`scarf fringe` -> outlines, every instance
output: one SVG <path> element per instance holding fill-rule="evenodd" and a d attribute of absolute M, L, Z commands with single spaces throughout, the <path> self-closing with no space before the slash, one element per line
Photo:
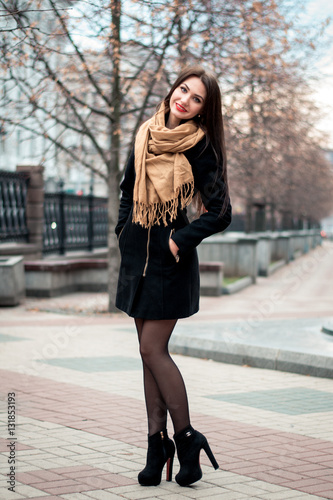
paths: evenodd
<path fill-rule="evenodd" d="M 191 203 L 194 192 L 194 181 L 182 185 L 177 189 L 173 198 L 163 203 L 159 202 L 154 203 L 147 206 L 144 202 L 134 201 L 133 208 L 133 213 L 132 220 L 134 223 L 138 223 L 145 228 L 150 228 L 154 225 L 160 225 L 161 221 L 163 222 L 164 226 L 167 226 L 169 222 L 173 221 L 177 216 L 178 206 L 180 197 L 180 206 L 182 210 Z"/>

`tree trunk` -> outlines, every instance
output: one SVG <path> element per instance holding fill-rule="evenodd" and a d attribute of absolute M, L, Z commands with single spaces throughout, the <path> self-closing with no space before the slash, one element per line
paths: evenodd
<path fill-rule="evenodd" d="M 248 200 L 246 204 L 245 221 L 245 232 L 247 233 L 251 233 L 253 230 L 253 218 L 252 220 L 253 205 L 251 200 Z"/>
<path fill-rule="evenodd" d="M 273 203 L 271 203 L 270 210 L 270 230 L 274 232 L 275 230 L 276 232 L 277 226 L 276 216 L 275 209 L 275 204 Z"/>
<path fill-rule="evenodd" d="M 256 205 L 255 203 L 256 212 L 255 210 L 254 227 L 255 232 L 264 232 L 266 229 L 266 208 L 265 204 L 261 204 L 257 203 Z"/>
<path fill-rule="evenodd" d="M 108 285 L 109 301 L 108 308 L 109 312 L 116 312 L 118 311 L 115 305 L 117 281 L 120 261 L 120 257 L 117 238 L 114 232 L 114 230 L 117 220 L 119 204 L 119 188 L 118 177 L 110 175 L 108 181 Z"/>
<path fill-rule="evenodd" d="M 110 41 L 112 48 L 112 78 L 111 101 L 113 109 L 113 119 L 110 125 L 110 137 L 111 155 L 110 164 L 108 170 L 108 283 L 109 303 L 108 308 L 109 312 L 117 312 L 115 304 L 117 280 L 118 275 L 120 258 L 117 239 L 114 230 L 117 220 L 119 204 L 119 168 L 120 146 L 120 132 L 121 128 L 120 119 L 120 113 L 122 98 L 120 87 L 120 43 L 121 45 L 120 34 L 121 0 L 112 0 L 111 5 L 112 27 L 112 35 Z"/>

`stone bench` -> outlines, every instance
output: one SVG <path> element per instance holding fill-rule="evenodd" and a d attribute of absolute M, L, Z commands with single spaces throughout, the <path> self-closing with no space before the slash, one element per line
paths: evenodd
<path fill-rule="evenodd" d="M 52 297 L 74 292 L 78 291 L 103 292 L 107 291 L 108 280 L 107 265 L 107 259 L 86 258 L 88 259 L 67 259 L 48 261 L 39 260 L 35 261 L 28 261 L 24 263 L 25 271 L 26 295 L 38 297 Z M 219 296 L 222 292 L 223 270 L 223 265 L 220 261 L 211 263 L 200 263 L 200 282 L 201 280 L 200 293 L 203 295 Z"/>
<path fill-rule="evenodd" d="M 106 272 L 107 268 L 107 259 L 67 259 L 69 260 L 46 261 L 41 260 L 37 261 L 29 261 L 25 262 L 25 270 L 26 296 L 47 297 L 52 297 L 74 292 L 79 291 L 106 292 L 107 288 L 108 273 Z"/>
<path fill-rule="evenodd" d="M 200 276 L 200 294 L 204 296 L 219 296 L 222 294 L 223 272 L 223 262 L 202 262 L 199 264 Z"/>

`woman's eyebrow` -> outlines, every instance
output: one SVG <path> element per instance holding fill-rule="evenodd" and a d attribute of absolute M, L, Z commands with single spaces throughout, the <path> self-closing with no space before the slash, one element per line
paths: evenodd
<path fill-rule="evenodd" d="M 203 100 L 204 100 L 202 96 L 198 94 L 193 94 L 196 96 L 202 99 Z M 184 87 L 185 85 L 190 92 L 190 89 L 186 83 L 184 83 Z"/>

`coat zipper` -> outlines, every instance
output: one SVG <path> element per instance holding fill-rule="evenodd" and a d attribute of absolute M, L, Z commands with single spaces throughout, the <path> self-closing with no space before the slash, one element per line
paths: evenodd
<path fill-rule="evenodd" d="M 147 247 L 147 253 L 146 260 L 143 272 L 143 277 L 147 276 L 146 275 L 147 268 L 149 259 L 149 251 L 150 237 L 150 233 L 151 229 L 149 226 L 148 230 Z"/>
<path fill-rule="evenodd" d="M 148 265 L 149 259 L 149 251 L 150 237 L 150 233 L 151 229 L 149 226 L 148 232 L 147 245 L 147 249 L 146 260 L 142 276 L 145 278 Z M 169 237 L 170 239 L 172 235 L 175 231 L 175 229 L 172 229 L 170 233 Z M 179 261 L 179 256 L 177 255 L 175 259 L 178 264 Z"/>

